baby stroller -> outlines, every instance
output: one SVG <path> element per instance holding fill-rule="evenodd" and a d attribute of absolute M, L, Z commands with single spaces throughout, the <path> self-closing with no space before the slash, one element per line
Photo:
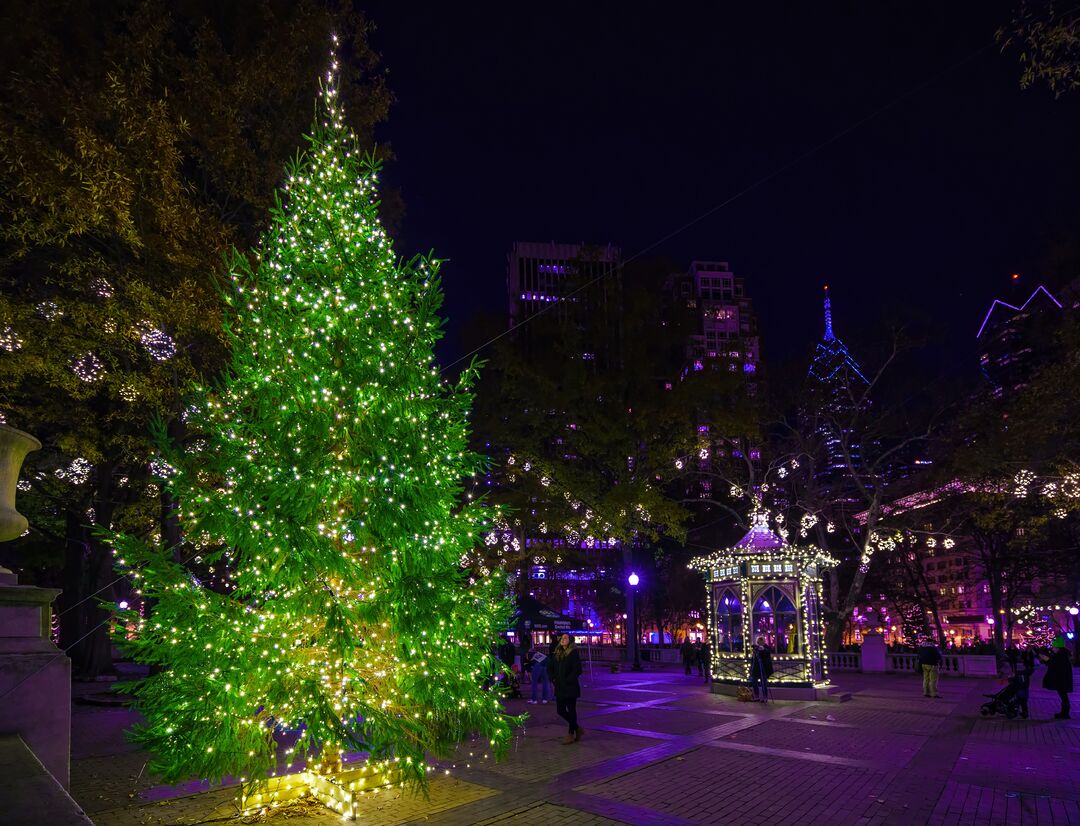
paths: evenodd
<path fill-rule="evenodd" d="M 1002 714 L 1009 719 L 1015 719 L 1018 714 L 1025 719 L 1028 717 L 1028 698 L 1030 674 L 1026 672 L 1020 672 L 1009 679 L 1007 684 L 999 691 L 992 695 L 985 695 L 990 699 L 981 705 L 980 712 L 982 716 L 992 716 L 996 714 Z"/>

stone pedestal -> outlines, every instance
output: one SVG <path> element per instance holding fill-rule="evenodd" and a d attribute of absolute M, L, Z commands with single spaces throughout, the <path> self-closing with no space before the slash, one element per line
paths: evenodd
<path fill-rule="evenodd" d="M 24 458 L 28 453 L 41 448 L 41 444 L 34 436 L 4 424 L 0 424 L 0 542 L 6 541 L 19 537 L 28 527 L 27 519 L 15 510 L 15 499 L 19 474 Z M 0 585 L 14 585 L 18 580 L 12 571 L 0 565 Z"/>
<path fill-rule="evenodd" d="M 882 673 L 886 671 L 887 650 L 884 636 L 880 634 L 866 634 L 863 639 L 861 647 L 861 668 L 864 673 Z"/>
<path fill-rule="evenodd" d="M 50 641 L 51 605 L 60 590 L 14 585 L 0 585 L 0 723 L 0 735 L 17 734 L 58 782 L 66 789 L 69 783 L 71 692 L 70 659 Z"/>
<path fill-rule="evenodd" d="M 61 590 L 18 585 L 16 574 L 0 565 L 0 735 L 17 735 L 65 790 L 69 785 L 71 688 L 69 658 L 51 642 L 51 605 Z M 0 542 L 18 538 L 27 528 L 27 520 L 15 510 L 15 499 L 20 468 L 27 453 L 41 448 L 41 443 L 31 435 L 0 423 Z"/>

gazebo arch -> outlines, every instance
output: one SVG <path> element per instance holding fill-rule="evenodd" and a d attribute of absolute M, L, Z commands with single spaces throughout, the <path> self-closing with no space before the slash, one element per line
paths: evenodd
<path fill-rule="evenodd" d="M 737 589 L 728 587 L 722 590 L 715 600 L 715 617 L 714 626 L 716 630 L 713 640 L 713 645 L 718 646 L 720 650 L 730 652 L 738 652 L 743 650 L 744 643 L 743 636 L 742 608 Z"/>
<path fill-rule="evenodd" d="M 796 606 L 797 597 L 784 586 L 776 584 L 766 584 L 758 588 L 754 603 L 751 623 L 753 640 L 763 636 L 774 652 L 780 654 L 799 654 L 800 623 Z"/>

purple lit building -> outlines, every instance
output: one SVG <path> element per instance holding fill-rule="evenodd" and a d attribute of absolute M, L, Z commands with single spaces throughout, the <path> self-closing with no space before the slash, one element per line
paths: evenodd
<path fill-rule="evenodd" d="M 756 392 L 761 365 L 757 318 L 743 277 L 734 274 L 728 262 L 713 260 L 693 260 L 685 273 L 672 274 L 667 281 L 672 318 L 681 317 L 688 325 L 681 375 L 665 382 L 665 389 L 671 390 L 675 382 L 696 371 L 713 370 L 728 372 L 741 378 L 749 395 Z M 701 446 L 710 448 L 706 457 L 698 460 L 699 475 L 688 484 L 687 494 L 708 500 L 713 496 L 711 469 L 715 451 L 729 452 L 733 457 L 757 463 L 760 459 L 760 447 L 713 431 L 707 411 L 701 411 L 699 426 Z"/>
<path fill-rule="evenodd" d="M 694 260 L 687 273 L 673 276 L 670 281 L 674 301 L 685 306 L 696 319 L 695 330 L 687 337 L 686 358 L 692 369 L 702 370 L 707 366 L 742 373 L 750 378 L 756 376 L 760 363 L 760 346 L 756 318 L 743 278 L 735 275 L 727 262 Z"/>

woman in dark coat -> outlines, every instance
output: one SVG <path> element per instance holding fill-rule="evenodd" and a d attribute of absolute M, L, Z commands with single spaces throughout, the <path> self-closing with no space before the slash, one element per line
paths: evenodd
<path fill-rule="evenodd" d="M 568 733 L 562 742 L 566 746 L 581 739 L 583 732 L 577 721 L 576 704 L 581 693 L 579 680 L 582 670 L 580 654 L 568 634 L 562 634 L 553 656 L 548 659 L 552 664 L 551 674 L 556 700 L 556 712 L 568 722 Z"/>
<path fill-rule="evenodd" d="M 1061 711 L 1053 716 L 1057 719 L 1070 719 L 1070 704 L 1068 695 L 1073 689 L 1073 679 L 1072 668 L 1068 651 L 1063 637 L 1059 636 L 1051 643 L 1051 655 L 1040 657 L 1047 663 L 1047 671 L 1044 678 L 1043 687 L 1057 692 L 1061 701 Z"/>
<path fill-rule="evenodd" d="M 751 687 L 754 695 L 754 699 L 764 703 L 768 703 L 768 679 L 773 673 L 772 653 L 764 637 L 758 637 L 754 646 L 750 674 Z"/>

